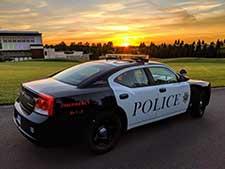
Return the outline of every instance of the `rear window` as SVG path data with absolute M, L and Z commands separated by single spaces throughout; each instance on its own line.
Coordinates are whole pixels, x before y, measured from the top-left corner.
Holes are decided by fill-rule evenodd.
M 109 70 L 114 67 L 111 65 L 106 64 L 102 63 L 95 63 L 87 62 L 89 63 L 84 63 L 70 68 L 63 71 L 59 73 L 52 77 L 55 79 L 63 82 L 66 83 L 74 85 L 78 85 L 89 78 L 90 78 L 105 71 Z

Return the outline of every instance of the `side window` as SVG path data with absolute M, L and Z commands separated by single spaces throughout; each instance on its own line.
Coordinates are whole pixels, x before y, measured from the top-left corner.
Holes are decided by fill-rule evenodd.
M 136 70 L 131 70 L 124 73 L 119 76 L 115 79 L 116 82 L 120 84 L 131 88 L 140 87 L 148 86 L 149 85 L 147 76 L 146 75 L 144 70 L 142 69 L 134 69 Z
M 150 70 L 150 71 L 153 77 L 153 79 L 157 85 L 164 84 L 174 83 L 178 82 L 178 80 L 176 74 L 170 70 L 166 68 L 162 67 L 153 67 L 148 69 Z

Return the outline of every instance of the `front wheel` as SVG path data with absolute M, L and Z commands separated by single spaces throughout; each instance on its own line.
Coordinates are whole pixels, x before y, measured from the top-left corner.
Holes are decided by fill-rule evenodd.
M 192 101 L 192 105 L 191 112 L 192 117 L 199 118 L 203 117 L 203 114 L 204 116 L 206 106 L 204 100 L 204 93 L 202 92 L 198 92 L 198 95 L 197 93 L 195 97 Z
M 114 148 L 115 144 L 116 145 L 120 138 L 122 133 L 122 126 L 121 121 L 118 115 L 114 114 L 108 114 L 106 113 L 102 115 L 97 115 L 97 117 L 93 120 L 90 123 L 88 129 L 86 133 L 86 137 L 89 149 L 93 152 L 97 154 L 102 154 L 107 152 Z

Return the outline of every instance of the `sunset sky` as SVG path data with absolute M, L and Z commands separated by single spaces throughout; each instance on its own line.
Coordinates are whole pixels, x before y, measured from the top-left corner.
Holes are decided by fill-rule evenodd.
M 73 41 L 78 42 L 103 42 L 112 41 L 116 45 L 136 45 L 143 41 L 147 43 L 152 41 L 156 43 L 167 42 L 172 42 L 176 39 L 181 39 L 190 42 L 194 40 L 202 39 L 209 41 L 219 39 L 225 39 L 225 0 L 137 0 L 50 0 L 0 0 L 0 29 L 7 30 L 32 30 L 42 32 L 44 43 L 53 44 L 63 41 L 69 43 Z

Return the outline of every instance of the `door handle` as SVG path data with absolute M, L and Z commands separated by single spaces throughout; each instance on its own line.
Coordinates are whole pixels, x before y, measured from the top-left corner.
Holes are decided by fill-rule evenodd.
M 126 99 L 130 96 L 129 95 L 125 93 L 120 95 L 119 94 L 119 98 L 122 100 Z
M 161 88 L 160 87 L 159 92 L 162 93 L 166 92 L 166 88 Z

